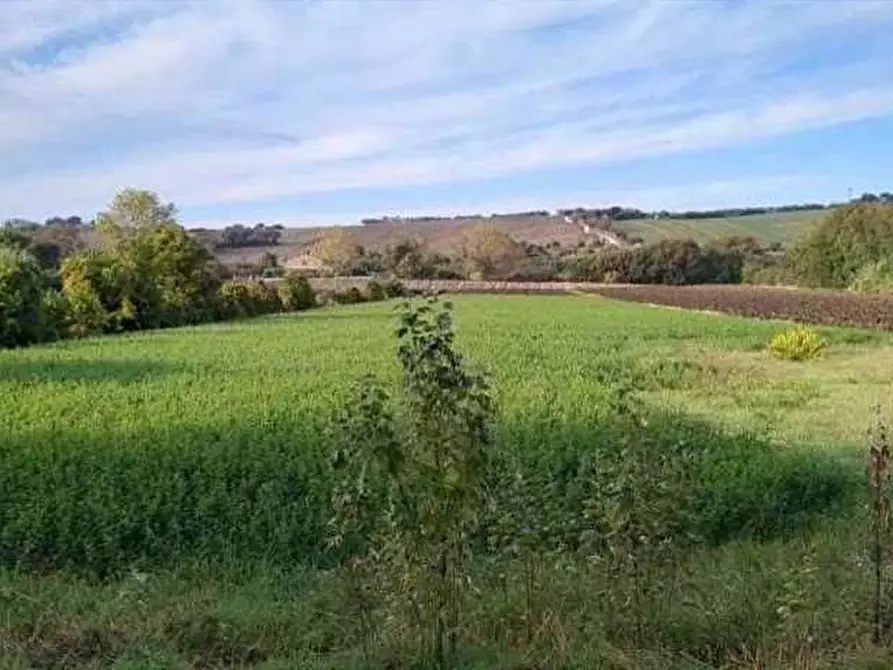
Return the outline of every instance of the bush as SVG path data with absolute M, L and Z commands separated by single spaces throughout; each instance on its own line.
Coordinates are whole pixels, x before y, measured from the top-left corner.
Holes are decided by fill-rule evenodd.
M 893 256 L 893 205 L 875 204 L 855 204 L 836 209 L 799 241 L 791 251 L 791 263 L 800 283 L 814 287 L 845 288 L 852 283 L 863 268 Z
M 631 249 L 603 249 L 577 258 L 570 266 L 570 276 L 576 280 L 613 283 L 660 284 L 680 285 L 684 284 L 731 283 L 740 283 L 744 256 L 738 248 L 732 246 L 703 249 L 693 240 L 663 240 L 657 243 Z
M 218 291 L 216 317 L 223 320 L 277 313 L 283 309 L 279 294 L 276 288 L 262 281 L 247 282 L 243 281 L 230 281 L 223 284 Z
M 282 311 L 282 305 L 276 288 L 270 284 L 263 281 L 255 281 L 246 284 L 248 302 L 247 306 L 249 315 L 257 316 L 275 313 Z
M 367 293 L 369 301 L 377 302 L 385 300 L 387 297 L 383 285 L 373 279 L 367 285 Z
M 884 259 L 879 261 L 865 265 L 859 270 L 848 288 L 853 291 L 865 293 L 893 293 L 893 262 L 889 259 Z
M 287 312 L 300 311 L 312 308 L 316 305 L 316 297 L 314 291 L 307 278 L 293 273 L 289 273 L 278 283 L 278 294 L 283 310 Z
M 68 335 L 66 319 L 68 312 L 68 304 L 64 296 L 59 291 L 52 289 L 43 293 L 42 300 L 42 315 L 43 321 L 44 341 L 62 339 Z
M 358 304 L 366 301 L 365 297 L 357 287 L 351 287 L 343 291 L 336 291 L 330 296 L 333 303 L 340 304 Z
M 778 334 L 773 337 L 770 343 L 770 349 L 777 358 L 793 361 L 811 360 L 820 356 L 826 347 L 826 343 L 813 329 L 799 326 Z
M 383 284 L 383 289 L 387 298 L 395 298 L 404 297 L 407 295 L 407 291 L 404 285 L 400 282 L 395 280 L 396 281 L 390 281 Z
M 786 255 L 769 254 L 746 261 L 742 269 L 742 283 L 756 285 L 775 286 L 779 285 L 784 286 L 796 285 L 797 279 Z
M 46 315 L 44 309 L 44 297 L 47 289 L 44 274 L 35 258 L 22 250 L 5 247 L 0 247 L 0 347 L 14 347 L 27 345 L 48 339 L 49 334 L 46 329 Z

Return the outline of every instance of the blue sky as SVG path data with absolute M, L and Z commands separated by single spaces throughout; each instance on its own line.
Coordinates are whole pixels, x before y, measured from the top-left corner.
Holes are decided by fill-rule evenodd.
M 792 2 L 717 0 L 641 2 L 630 0 L 419 0 L 306 2 L 262 0 L 1 0 L 0 10 L 0 217 L 40 218 L 73 212 L 92 217 L 122 187 L 150 188 L 178 204 L 185 223 L 219 225 L 235 221 L 266 221 L 290 224 L 350 223 L 366 215 L 479 213 L 617 204 L 673 209 L 842 199 L 853 192 L 893 190 L 893 2 L 882 0 L 821 0 Z

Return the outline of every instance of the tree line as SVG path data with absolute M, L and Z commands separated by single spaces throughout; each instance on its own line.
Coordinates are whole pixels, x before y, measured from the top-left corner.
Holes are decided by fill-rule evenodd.
M 317 303 L 308 279 L 290 275 L 274 286 L 265 283 L 230 280 L 227 271 L 199 241 L 178 224 L 175 205 L 163 202 L 155 193 L 130 189 L 119 192 L 106 211 L 99 214 L 90 227 L 94 238 L 89 246 L 80 238 L 69 246 L 43 240 L 46 230 L 69 231 L 83 227 L 82 222 L 54 221 L 44 226 L 9 225 L 0 230 L 0 346 L 13 347 L 62 338 L 154 328 L 163 328 L 277 312 L 307 309 Z M 57 244 L 53 251 L 44 253 L 46 244 Z
M 573 246 L 563 246 L 557 242 L 542 245 L 515 240 L 511 235 L 491 224 L 482 224 L 466 230 L 451 254 L 431 249 L 418 238 L 408 235 L 381 250 L 369 250 L 360 245 L 351 231 L 336 227 L 322 235 L 311 247 L 311 254 L 323 264 L 325 273 L 342 276 L 382 276 L 399 279 L 454 279 L 520 281 L 576 281 L 683 284 L 706 283 L 737 283 L 742 281 L 750 264 L 778 251 L 765 247 L 755 238 L 735 237 L 704 246 L 690 239 L 664 240 L 657 243 L 612 247 L 593 237 Z
M 731 237 L 702 245 L 691 239 L 668 239 L 648 244 L 626 238 L 620 230 L 615 234 L 624 244 L 615 247 L 593 237 L 568 247 L 555 242 L 542 245 L 518 241 L 493 224 L 485 223 L 467 229 L 451 254 L 431 250 L 418 238 L 407 235 L 382 250 L 365 250 L 347 229 L 334 229 L 321 236 L 311 249 L 330 274 L 370 276 L 382 275 L 404 279 L 466 279 L 512 281 L 579 281 L 644 284 L 678 284 L 745 283 L 812 287 L 893 293 L 893 194 L 866 194 L 833 209 L 786 251 L 779 243 L 767 245 L 752 237 Z

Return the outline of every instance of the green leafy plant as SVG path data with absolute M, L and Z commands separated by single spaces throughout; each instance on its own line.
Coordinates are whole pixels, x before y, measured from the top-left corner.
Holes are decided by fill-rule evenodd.
M 775 335 L 770 342 L 770 350 L 775 357 L 785 360 L 794 361 L 803 361 L 815 359 L 822 355 L 827 345 L 815 330 L 802 326 L 798 326 Z
M 283 310 L 289 312 L 306 310 L 316 306 L 316 297 L 312 286 L 307 278 L 293 273 L 287 273 L 279 283 L 277 288 Z
M 45 276 L 34 257 L 22 250 L 0 246 L 0 347 L 13 347 L 26 345 L 52 338 L 46 327 L 47 314 L 45 298 L 48 287 Z
M 888 258 L 884 258 L 878 261 L 867 264 L 858 270 L 848 287 L 850 290 L 862 293 L 887 294 L 893 293 L 893 262 Z
M 613 404 L 616 425 L 621 428 L 619 444 L 607 453 L 596 474 L 593 496 L 585 502 L 584 514 L 593 524 L 588 530 L 585 545 L 607 566 L 610 587 L 606 594 L 614 610 L 623 613 L 622 620 L 631 628 L 628 632 L 638 645 L 644 644 L 648 631 L 646 623 L 649 600 L 656 585 L 657 569 L 671 562 L 676 544 L 684 540 L 691 526 L 687 523 L 693 496 L 696 453 L 684 442 L 663 445 L 658 450 L 646 439 L 647 419 L 642 405 L 628 381 L 621 380 L 616 388 Z
M 385 300 L 387 297 L 384 286 L 376 280 L 373 280 L 368 283 L 366 288 L 369 301 L 376 302 Z
M 455 346 L 450 304 L 431 297 L 419 305 L 403 304 L 398 331 L 398 357 L 403 373 L 402 405 L 391 410 L 395 402 L 373 379 L 364 379 L 340 419 L 334 464 L 337 477 L 333 505 L 333 544 L 347 552 L 348 560 L 359 566 L 360 560 L 374 555 L 376 565 L 386 565 L 391 596 L 417 632 L 422 658 L 440 668 L 454 666 L 462 605 L 469 585 L 472 539 L 485 510 L 485 478 L 494 409 L 485 377 L 469 370 Z

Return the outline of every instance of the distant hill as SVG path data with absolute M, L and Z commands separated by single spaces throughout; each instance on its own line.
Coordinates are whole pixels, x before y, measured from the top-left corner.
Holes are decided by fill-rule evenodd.
M 630 237 L 642 237 L 647 243 L 669 238 L 690 238 L 702 243 L 733 236 L 751 236 L 767 244 L 777 242 L 787 246 L 821 217 L 827 215 L 829 210 L 814 210 L 808 211 L 767 214 L 758 214 L 746 216 L 698 219 L 643 219 L 615 222 L 616 229 L 625 233 Z
M 543 245 L 553 242 L 566 246 L 574 246 L 589 239 L 594 233 L 585 233 L 581 224 L 568 222 L 562 215 L 526 215 L 486 217 L 476 216 L 402 222 L 390 221 L 343 227 L 355 235 L 357 243 L 370 250 L 384 248 L 407 236 L 415 237 L 438 251 L 451 252 L 456 250 L 465 232 L 471 227 L 485 223 L 495 226 L 521 241 Z M 640 237 L 649 242 L 670 238 L 692 238 L 702 243 L 733 236 L 752 236 L 768 244 L 779 242 L 787 246 L 820 217 L 826 214 L 828 210 L 819 210 L 703 219 L 643 219 L 616 221 L 613 227 L 631 238 Z M 328 228 L 322 227 L 284 228 L 278 245 L 227 249 L 219 249 L 216 253 L 224 264 L 256 263 L 264 253 L 274 253 L 283 263 L 302 254 Z
M 566 222 L 562 216 L 536 216 L 461 217 L 408 223 L 384 222 L 368 225 L 346 226 L 342 227 L 355 235 L 358 244 L 369 250 L 381 249 L 399 241 L 403 236 L 411 236 L 422 241 L 435 251 L 448 252 L 456 250 L 467 230 L 483 223 L 491 224 L 506 232 L 519 241 L 543 244 L 556 241 L 565 246 L 571 246 L 587 239 L 580 225 Z M 221 261 L 229 265 L 255 262 L 265 253 L 275 253 L 283 262 L 302 253 L 321 235 L 329 228 L 322 227 L 284 229 L 278 246 L 220 249 L 216 252 Z

